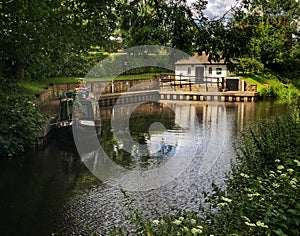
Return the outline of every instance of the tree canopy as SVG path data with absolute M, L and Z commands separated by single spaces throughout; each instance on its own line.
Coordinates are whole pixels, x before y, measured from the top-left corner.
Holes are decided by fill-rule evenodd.
M 234 6 L 222 16 L 211 19 L 204 13 L 208 2 L 204 0 L 195 1 L 192 5 L 188 5 L 186 0 L 167 0 L 163 1 L 153 0 L 108 0 L 104 1 L 90 0 L 10 0 L 0 2 L 0 58 L 1 78 L 8 78 L 16 80 L 27 78 L 34 79 L 45 77 L 64 75 L 71 73 L 76 74 L 76 67 L 83 66 L 92 45 L 102 51 L 108 51 L 140 45 L 147 45 L 151 44 L 167 46 L 182 50 L 192 55 L 196 52 L 206 52 L 213 61 L 223 59 L 230 63 L 231 59 L 244 58 L 252 58 L 263 64 L 266 68 L 284 70 L 295 64 L 299 65 L 299 2 L 295 0 L 279 1 L 245 0 Z M 114 47 L 112 36 L 123 41 Z

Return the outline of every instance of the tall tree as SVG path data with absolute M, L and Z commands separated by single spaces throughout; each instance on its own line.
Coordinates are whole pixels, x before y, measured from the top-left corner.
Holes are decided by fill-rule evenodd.
M 12 0 L 0 2 L 0 22 L 1 26 L 0 31 L 1 36 L 0 41 L 0 64 L 2 73 L 2 77 L 9 77 L 17 79 L 30 77 L 35 78 L 52 74 L 66 61 L 70 53 L 78 53 L 94 44 L 99 45 L 105 45 L 111 33 L 114 29 L 115 16 L 111 13 L 114 6 L 114 1 L 110 0 L 103 1 L 89 0 L 84 1 L 74 0 Z
M 263 63 L 267 68 L 283 70 L 286 66 L 289 60 L 293 57 L 295 49 L 299 43 L 299 31 L 300 9 L 300 5 L 299 1 L 295 0 L 280 1 L 280 0 L 265 1 L 259 0 L 245 0 L 243 3 L 243 7 L 247 10 L 247 14 L 245 14 L 245 20 L 256 18 L 255 26 L 256 28 L 256 33 L 251 42 L 252 50 L 249 51 L 249 56 L 254 57 Z

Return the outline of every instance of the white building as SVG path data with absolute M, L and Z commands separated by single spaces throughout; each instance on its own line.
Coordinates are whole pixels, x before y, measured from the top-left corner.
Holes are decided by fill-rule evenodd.
M 225 63 L 223 59 L 218 62 L 208 60 L 208 55 L 202 52 L 202 55 L 196 55 L 192 57 L 185 59 L 180 60 L 175 63 L 175 70 L 176 80 L 189 80 L 196 83 L 201 83 L 201 81 L 217 82 L 217 80 L 221 81 L 222 78 L 233 75 L 233 74 L 229 72 Z

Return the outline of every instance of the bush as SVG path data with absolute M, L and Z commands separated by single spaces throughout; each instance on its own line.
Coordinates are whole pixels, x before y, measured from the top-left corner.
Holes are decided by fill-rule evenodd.
M 267 86 L 263 88 L 261 92 L 263 96 L 271 97 L 276 98 L 295 98 L 299 96 L 299 90 L 291 84 L 287 84 L 287 85 L 280 83 L 282 82 L 273 81 Z
M 253 58 L 240 58 L 239 60 L 239 64 L 235 67 L 235 70 L 238 74 L 239 72 L 246 73 L 259 73 L 263 71 L 264 69 L 264 65 L 260 62 Z
M 0 126 L 0 156 L 12 156 L 24 151 L 26 147 L 32 146 L 36 140 L 38 132 L 40 131 L 45 119 L 39 114 L 39 110 L 32 97 L 27 96 L 16 93 L 11 94 L 4 94 L 0 95 L 0 111 L 1 109 L 0 118 L 1 121 Z

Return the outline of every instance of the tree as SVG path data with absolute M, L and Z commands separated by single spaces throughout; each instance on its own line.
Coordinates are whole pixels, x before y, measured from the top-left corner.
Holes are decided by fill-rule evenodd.
M 124 46 L 129 47 L 141 45 L 158 45 L 167 46 L 182 50 L 189 53 L 193 53 L 193 43 L 195 35 L 194 32 L 194 26 L 189 19 L 191 12 L 186 3 L 186 1 L 178 0 L 180 1 L 163 1 L 151 0 L 147 1 L 139 0 L 134 0 L 132 1 L 119 1 L 117 12 L 120 31 L 119 30 L 120 35 L 124 41 Z
M 108 40 L 115 27 L 115 16 L 111 13 L 115 3 L 111 0 L 104 1 L 55 0 L 51 1 L 43 0 L 15 0 L 13 1 L 5 1 L 0 3 L 0 22 L 1 26 L 0 51 L 1 66 L 3 77 L 8 77 L 16 79 L 31 78 L 36 79 L 43 76 L 59 74 L 62 66 L 67 61 L 69 56 L 73 54 L 78 54 L 89 49 L 90 45 L 95 45 L 104 46 Z
M 251 44 L 252 48 L 249 52 L 249 56 L 254 57 L 263 63 L 268 68 L 281 71 L 285 69 L 286 65 L 294 53 L 295 45 L 299 44 L 299 29 L 300 3 L 296 0 L 291 0 L 283 1 L 277 0 L 269 1 L 255 0 L 247 1 L 243 1 L 243 7 L 248 10 L 245 16 L 245 20 L 256 18 L 255 26 L 256 28 L 256 34 L 252 37 Z

